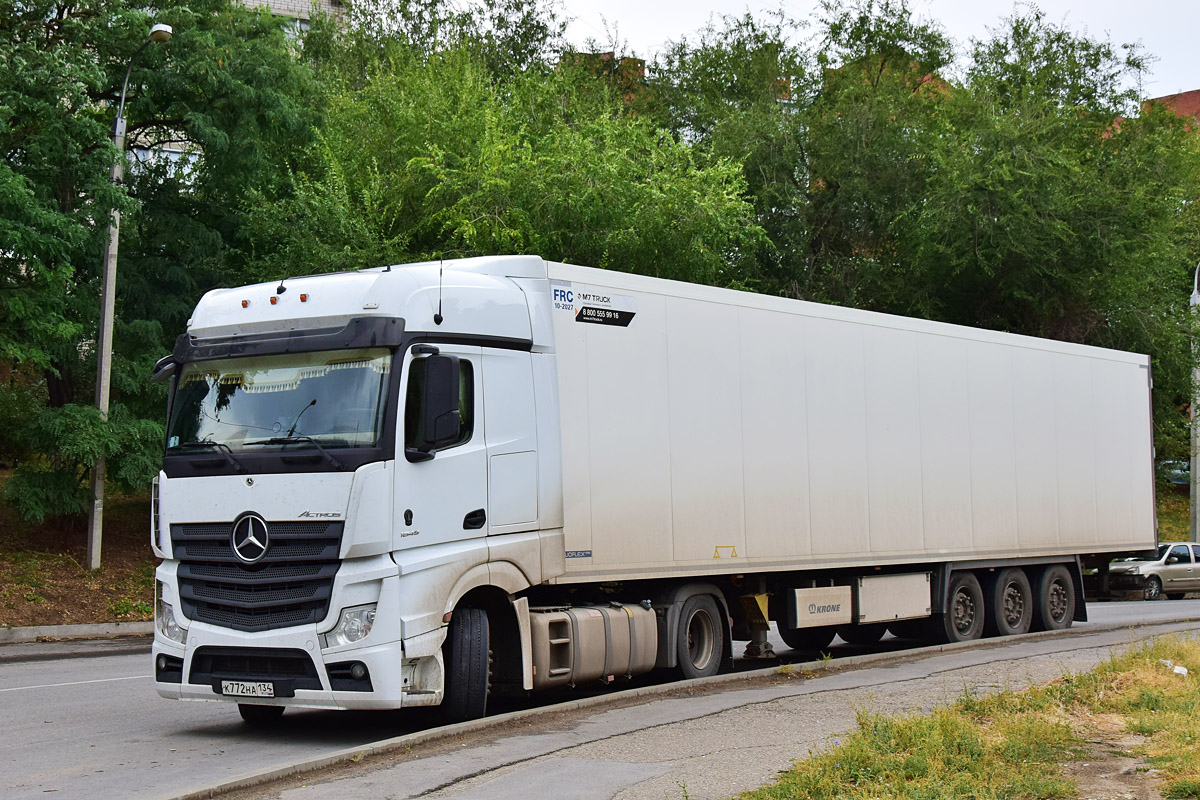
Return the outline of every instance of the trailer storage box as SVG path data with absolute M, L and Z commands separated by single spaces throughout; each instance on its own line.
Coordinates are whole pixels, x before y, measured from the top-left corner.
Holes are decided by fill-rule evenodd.
M 1150 548 L 1155 544 L 1149 364 L 1147 356 L 619 273 L 548 263 L 552 303 L 551 314 L 559 394 L 566 571 L 563 582 L 1054 555 Z

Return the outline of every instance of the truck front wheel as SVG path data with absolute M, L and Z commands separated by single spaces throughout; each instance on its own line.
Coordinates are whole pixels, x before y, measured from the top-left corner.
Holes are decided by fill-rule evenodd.
M 717 603 L 711 595 L 694 595 L 685 601 L 680 617 L 677 635 L 677 657 L 680 672 L 685 679 L 708 677 L 718 673 L 724 653 L 724 635 Z
M 490 677 L 490 642 L 488 618 L 484 609 L 465 607 L 453 612 L 443 652 L 445 668 L 442 714 L 448 721 L 457 722 L 485 717 Z

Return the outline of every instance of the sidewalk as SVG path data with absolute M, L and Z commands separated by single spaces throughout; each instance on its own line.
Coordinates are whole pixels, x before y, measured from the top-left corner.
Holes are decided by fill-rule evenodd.
M 263 797 L 304 800 L 335 796 L 347 800 L 423 797 L 486 800 L 718 800 L 766 784 L 798 758 L 824 748 L 854 727 L 857 708 L 884 713 L 918 712 L 939 703 L 952 702 L 967 692 L 991 692 L 1043 684 L 1065 673 L 1091 670 L 1116 648 L 1167 633 L 1200 631 L 1200 623 L 1189 622 L 1136 629 L 1118 628 L 1007 642 L 1003 647 L 971 647 L 924 651 L 856 669 L 837 669 L 814 677 L 777 672 L 723 685 L 745 687 L 705 691 L 697 687 L 683 688 L 662 699 L 616 708 L 580 708 L 508 721 L 500 727 L 471 730 L 433 742 L 404 744 L 405 737 L 383 744 L 381 755 L 227 795 L 240 800 Z

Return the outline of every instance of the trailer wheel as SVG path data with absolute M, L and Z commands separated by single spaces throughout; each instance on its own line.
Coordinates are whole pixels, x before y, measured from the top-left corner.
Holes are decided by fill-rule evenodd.
M 1070 627 L 1074 618 L 1075 604 L 1075 587 L 1070 573 L 1063 565 L 1052 565 L 1044 569 L 1038 577 L 1035 592 L 1034 623 L 1039 630 L 1061 630 Z
M 778 631 L 780 636 L 787 645 L 794 650 L 805 651 L 818 651 L 828 647 L 837 631 L 831 627 L 793 628 L 780 627 Z
M 485 715 L 490 680 L 490 641 L 487 615 L 483 609 L 466 607 L 454 611 L 450 623 L 447 638 L 443 646 L 445 669 L 442 717 L 454 722 L 481 718 Z
M 1161 599 L 1162 591 L 1162 584 L 1161 579 L 1156 576 L 1150 576 L 1146 581 L 1144 588 L 1144 600 L 1154 601 Z
M 855 645 L 871 645 L 880 641 L 887 629 L 887 624 L 875 623 L 877 624 L 849 625 L 838 628 L 837 633 L 845 642 Z
M 265 705 L 238 703 L 239 713 L 245 723 L 253 727 L 269 727 L 278 723 L 281 719 L 285 710 L 284 706 Z
M 987 629 L 989 633 L 1003 636 L 1027 633 L 1030 629 L 1033 619 L 1033 597 L 1029 579 L 1021 567 L 1010 567 L 999 572 L 989 586 L 988 602 Z
M 943 642 L 958 642 L 975 640 L 982 636 L 985 620 L 985 609 L 982 587 L 972 571 L 952 572 L 947 594 L 947 603 L 944 613 L 931 619 L 930 623 L 933 629 L 934 638 Z
M 924 618 L 900 620 L 889 623 L 887 627 L 889 632 L 896 638 L 905 639 L 921 640 L 928 637 L 929 617 Z
M 677 652 L 679 671 L 687 679 L 713 676 L 718 673 L 724 653 L 724 637 L 718 605 L 711 595 L 693 595 L 685 601 L 680 617 L 677 635 Z

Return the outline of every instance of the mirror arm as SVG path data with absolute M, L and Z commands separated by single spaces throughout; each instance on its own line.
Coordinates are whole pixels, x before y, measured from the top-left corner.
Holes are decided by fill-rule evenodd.
M 417 463 L 432 460 L 435 455 L 433 451 L 417 449 L 418 448 L 405 448 L 404 453 L 406 460 L 412 463 Z

